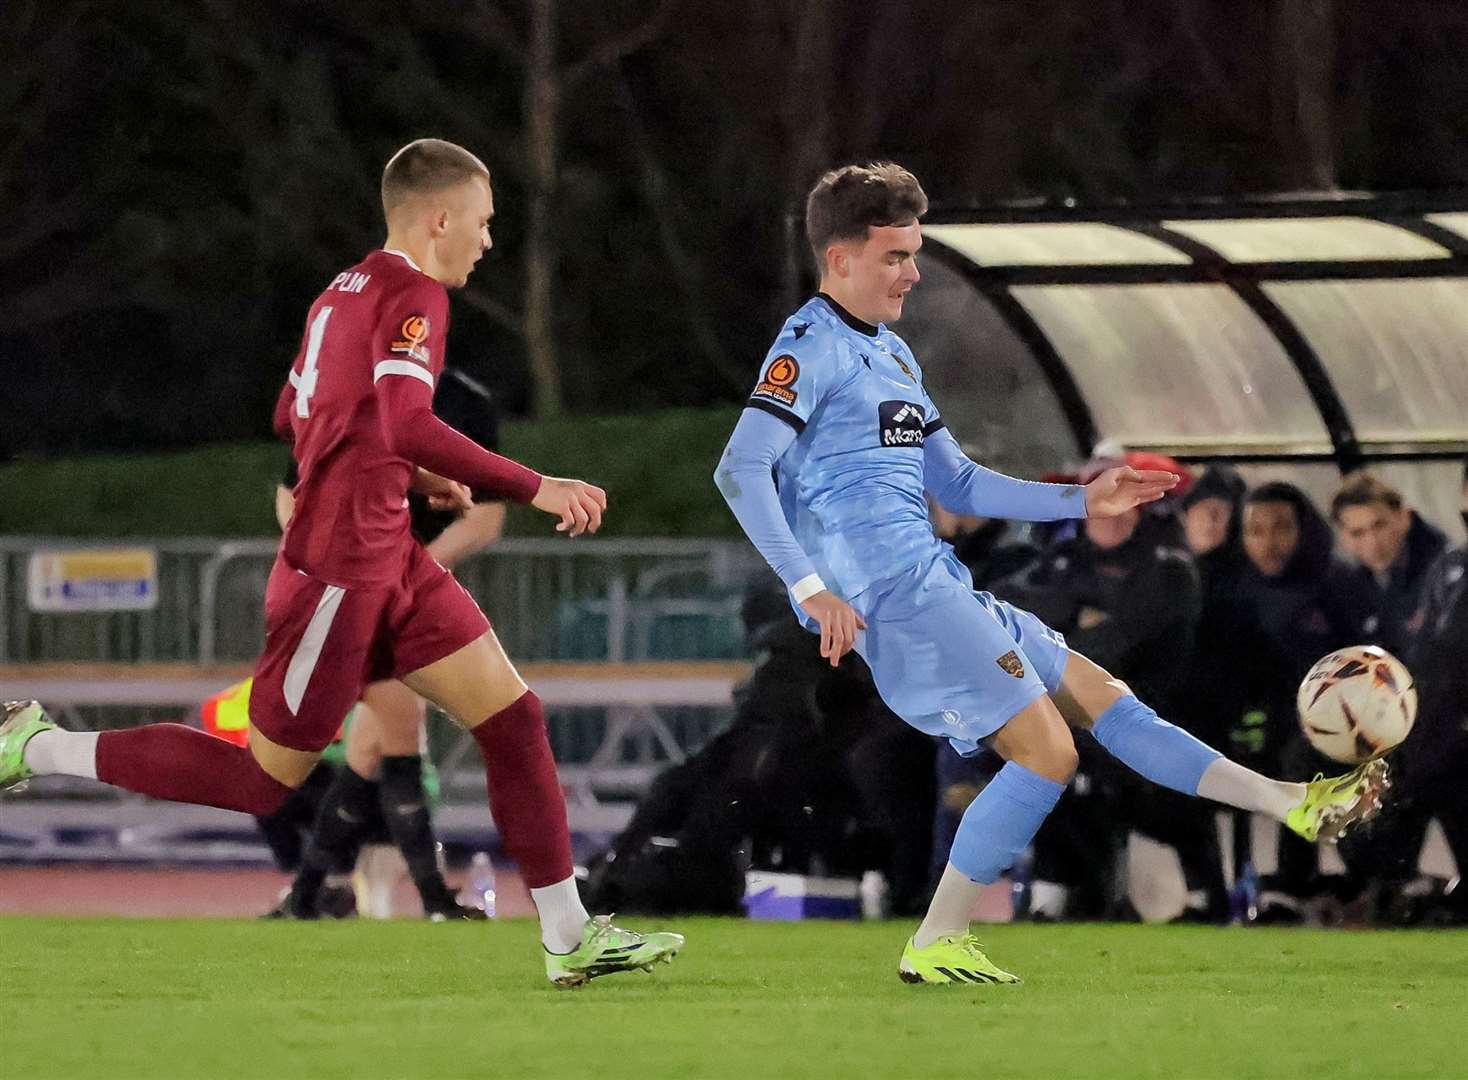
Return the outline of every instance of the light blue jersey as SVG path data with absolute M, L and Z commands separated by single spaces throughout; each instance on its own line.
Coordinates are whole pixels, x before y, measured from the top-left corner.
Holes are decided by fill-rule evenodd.
M 923 731 L 948 737 L 961 752 L 971 753 L 985 737 L 1036 697 L 1057 686 L 1067 655 L 1062 637 L 1029 614 L 973 590 L 968 572 L 931 530 L 925 492 L 952 512 L 1027 520 L 1052 520 L 1085 516 L 1082 487 L 1031 483 L 989 471 L 965 457 L 922 384 L 922 371 L 905 342 L 883 327 L 866 325 L 825 296 L 816 296 L 787 321 L 761 368 L 760 378 L 716 471 L 716 481 L 746 532 L 792 593 L 792 605 L 807 628 L 817 628 L 798 600 L 823 587 L 849 602 L 868 623 L 854 645 L 868 661 L 881 696 L 898 715 Z
M 924 494 L 924 440 L 944 425 L 922 385 L 920 368 L 904 341 L 884 327 L 868 328 L 817 296 L 801 307 L 786 323 L 768 354 L 749 404 L 787 421 L 799 435 L 777 464 L 781 507 L 792 532 L 827 586 L 848 600 L 902 567 L 931 559 L 941 549 L 930 525 Z

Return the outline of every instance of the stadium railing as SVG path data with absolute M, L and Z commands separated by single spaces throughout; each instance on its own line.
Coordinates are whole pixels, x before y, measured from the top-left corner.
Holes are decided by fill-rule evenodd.
M 263 593 L 276 548 L 275 541 L 125 540 L 113 545 L 38 537 L 0 537 L 0 663 L 71 661 L 188 661 L 205 664 L 253 660 L 263 637 Z M 764 567 L 757 554 L 743 541 L 646 539 L 578 541 L 510 539 L 464 562 L 455 572 L 488 613 L 507 651 L 518 660 L 734 659 L 740 656 L 739 595 L 746 581 Z M 86 551 L 105 547 L 145 548 L 154 553 L 157 564 L 156 600 L 148 610 L 38 613 L 27 603 L 31 556 L 47 552 Z
M 590 809 L 602 801 L 635 799 L 661 768 L 684 760 L 729 721 L 732 689 L 745 670 L 738 603 L 745 584 L 763 565 L 748 545 L 730 541 L 513 539 L 465 562 L 455 572 L 490 615 L 500 639 L 547 705 L 553 743 L 572 805 Z M 127 540 L 113 546 L 45 538 L 0 537 L 0 697 L 36 697 L 69 728 L 95 729 L 190 717 L 204 699 L 247 675 L 263 635 L 263 593 L 276 547 L 274 541 Z M 92 550 L 110 546 L 151 549 L 157 562 L 156 601 L 150 610 L 52 613 L 33 611 L 28 601 L 29 566 L 36 553 Z M 470 739 L 440 717 L 431 729 L 448 799 L 482 800 L 482 771 Z M 61 781 L 36 785 L 38 794 L 76 795 L 81 787 Z

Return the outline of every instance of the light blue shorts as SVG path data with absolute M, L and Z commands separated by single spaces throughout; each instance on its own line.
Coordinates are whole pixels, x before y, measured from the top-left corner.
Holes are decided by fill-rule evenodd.
M 982 741 L 1043 694 L 1057 691 L 1069 653 L 1063 636 L 1028 612 L 974 589 L 968 572 L 950 551 L 907 572 L 864 591 L 851 602 L 867 623 L 867 630 L 858 634 L 855 650 L 867 661 L 882 699 L 899 717 L 922 732 L 948 738 L 955 750 L 966 756 L 976 753 Z

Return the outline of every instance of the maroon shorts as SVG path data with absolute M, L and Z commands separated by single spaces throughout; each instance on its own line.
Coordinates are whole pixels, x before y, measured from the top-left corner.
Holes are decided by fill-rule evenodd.
M 299 750 L 320 751 L 328 745 L 367 684 L 387 678 L 398 678 L 442 659 L 482 636 L 490 625 L 474 600 L 451 574 L 415 543 L 397 584 L 355 589 L 329 585 L 291 567 L 278 555 L 269 579 L 266 595 L 266 646 L 256 665 L 249 709 L 251 723 L 274 743 Z

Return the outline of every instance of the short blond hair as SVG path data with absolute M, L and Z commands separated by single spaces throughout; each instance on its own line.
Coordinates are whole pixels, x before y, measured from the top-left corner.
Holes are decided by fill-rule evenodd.
M 384 169 L 381 184 L 381 197 L 385 216 L 415 196 L 439 192 L 456 186 L 478 175 L 488 183 L 490 179 L 489 170 L 477 156 L 459 145 L 437 138 L 422 138 L 409 143 L 394 154 Z

